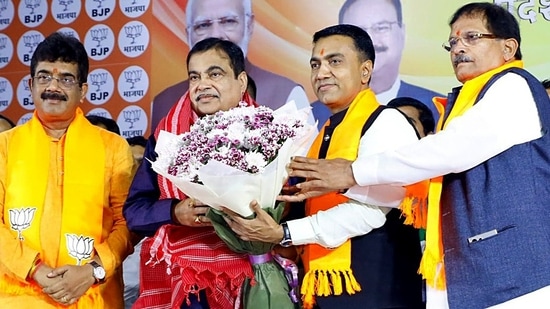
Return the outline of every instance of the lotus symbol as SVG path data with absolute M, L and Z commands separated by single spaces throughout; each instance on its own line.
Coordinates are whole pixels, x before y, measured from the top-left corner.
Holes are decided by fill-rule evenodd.
M 9 217 L 10 221 L 11 229 L 18 232 L 18 236 L 19 240 L 23 241 L 24 239 L 22 235 L 22 231 L 30 227 L 32 221 L 36 210 L 36 208 L 31 208 L 9 209 Z
M 90 259 L 93 251 L 94 245 L 94 239 L 90 237 L 80 235 L 80 236 L 73 234 L 66 234 L 67 250 L 68 248 L 69 255 L 77 260 L 77 265 L 81 265 L 82 260 Z

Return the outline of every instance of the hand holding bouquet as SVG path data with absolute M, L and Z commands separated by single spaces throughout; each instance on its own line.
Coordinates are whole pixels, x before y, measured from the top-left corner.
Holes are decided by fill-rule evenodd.
M 288 104 L 275 112 L 266 107 L 256 107 L 240 106 L 227 111 L 222 111 L 200 118 L 191 127 L 190 131 L 178 136 L 167 132 L 160 131 L 155 150 L 159 156 L 152 166 L 156 172 L 172 181 L 186 195 L 214 208 L 210 210 L 208 215 L 221 239 L 234 251 L 250 253 L 255 274 L 256 286 L 245 287 L 245 308 L 250 304 L 264 304 L 261 308 L 287 308 L 293 305 L 280 294 L 289 292 L 284 275 L 268 254 L 272 248 L 272 244 L 259 242 L 243 241 L 229 228 L 223 219 L 223 214 L 215 210 L 223 206 L 245 217 L 253 215 L 248 203 L 255 199 L 278 223 L 281 217 L 283 205 L 276 206 L 276 198 L 280 191 L 287 176 L 286 165 L 292 156 L 305 155 L 316 132 L 316 127 L 306 123 L 310 110 L 297 110 L 294 104 Z

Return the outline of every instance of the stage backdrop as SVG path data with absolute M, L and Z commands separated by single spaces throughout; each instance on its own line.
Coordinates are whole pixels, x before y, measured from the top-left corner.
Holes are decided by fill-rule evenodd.
M 26 82 L 30 78 L 28 67 L 33 50 L 40 41 L 51 32 L 60 30 L 77 36 L 84 44 L 91 58 L 91 67 L 89 76 L 90 92 L 83 107 L 85 112 L 109 117 L 117 120 L 124 137 L 149 134 L 150 104 L 154 96 L 165 88 L 187 78 L 185 60 L 188 49 L 185 28 L 185 12 L 186 0 L 91 0 L 82 1 L 64 0 L 0 0 L 0 112 L 20 124 L 28 120 L 34 108 Z M 311 101 L 315 100 L 309 81 L 309 62 L 312 34 L 319 29 L 337 23 L 338 12 L 344 0 L 252 0 L 255 22 L 248 57 L 254 64 L 290 78 L 303 85 Z M 456 8 L 470 1 L 456 0 L 415 0 L 403 1 L 403 15 L 407 38 L 400 71 L 404 80 L 443 93 L 458 85 L 452 72 L 448 54 L 440 46 L 449 34 L 448 20 Z M 526 67 L 540 79 L 550 78 L 550 0 L 493 0 L 509 9 L 520 21 L 522 33 L 522 49 Z
M 124 137 L 147 134 L 148 128 L 148 117 L 151 98 L 150 74 L 152 63 L 151 53 L 153 16 L 149 0 L 124 1 L 104 0 L 55 0 L 51 1 L 41 0 L 0 0 L 0 112 L 19 124 L 29 121 L 34 108 L 28 84 L 30 59 L 36 47 L 46 36 L 55 31 L 60 31 L 77 37 L 84 45 L 90 58 L 90 71 L 88 77 L 89 89 L 86 100 L 82 107 L 85 113 L 108 117 L 116 120 Z

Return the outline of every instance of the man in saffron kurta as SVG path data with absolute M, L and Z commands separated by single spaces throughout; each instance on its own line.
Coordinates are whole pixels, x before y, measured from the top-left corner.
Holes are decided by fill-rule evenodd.
M 233 221 L 229 223 L 236 233 L 246 240 L 266 241 L 283 244 L 303 245 L 302 256 L 306 272 L 301 289 L 304 308 L 310 308 L 316 303 L 317 308 L 363 308 L 370 309 L 393 308 L 421 308 L 421 278 L 416 273 L 420 255 L 418 233 L 413 228 L 402 225 L 399 211 L 389 207 L 397 207 L 404 196 L 404 189 L 399 187 L 381 186 L 373 189 L 359 200 L 352 200 L 355 192 L 330 192 L 306 202 L 306 218 L 288 221 L 279 225 L 253 202 L 253 207 L 258 216 L 252 220 L 246 220 L 232 214 Z M 332 115 L 311 147 L 308 156 L 318 158 L 356 158 L 363 155 L 375 153 L 413 142 L 417 139 L 414 129 L 400 112 L 394 109 L 381 107 L 369 86 L 374 62 L 374 50 L 371 39 L 365 31 L 358 27 L 350 25 L 338 25 L 323 29 L 314 35 L 312 56 L 310 61 L 312 85 L 320 101 L 331 109 Z
M 523 68 L 519 22 L 507 10 L 495 4 L 481 2 L 466 4 L 457 10 L 449 23 L 451 30 L 444 47 L 450 54 L 450 58 L 456 77 L 464 86 L 453 89 L 447 99 L 445 113 L 438 124 L 438 132 L 406 147 L 357 159 L 354 163 L 344 160 L 317 161 L 299 157 L 290 166 L 293 170 L 291 174 L 302 177 L 310 177 L 310 181 L 301 184 L 302 191 L 295 199 L 312 196 L 311 187 L 316 193 L 360 185 L 366 187 L 383 184 L 403 185 L 423 179 L 431 178 L 427 224 L 426 248 L 420 268 L 428 283 L 427 307 L 440 309 L 449 308 L 547 308 L 550 301 L 550 243 L 547 238 L 550 233 L 548 204 L 550 193 L 548 189 L 550 162 L 550 101 L 540 82 Z M 323 173 L 328 169 L 342 171 L 337 175 Z
M 131 179 L 132 158 L 128 143 L 119 136 L 90 124 L 79 107 L 86 94 L 88 66 L 86 51 L 78 40 L 55 32 L 39 44 L 31 60 L 31 78 L 29 82 L 36 110 L 30 121 L 9 131 L 0 134 L 0 214 L 2 221 L 0 233 L 0 296 L 4 308 L 123 308 L 121 273 L 120 268 L 122 261 L 132 249 L 122 210 Z

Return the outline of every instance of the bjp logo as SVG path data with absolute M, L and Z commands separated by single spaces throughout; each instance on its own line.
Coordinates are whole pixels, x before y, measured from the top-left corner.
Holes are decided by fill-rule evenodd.
M 25 239 L 22 235 L 23 230 L 29 228 L 34 217 L 35 212 L 37 208 L 31 208 L 9 209 L 9 217 L 11 228 L 12 230 L 17 231 L 19 240 L 23 241 Z
M 77 265 L 81 265 L 82 260 L 90 259 L 93 251 L 94 245 L 94 239 L 90 237 L 81 236 L 83 235 L 78 236 L 74 234 L 66 234 L 67 250 L 68 248 L 69 255 L 77 260 Z

